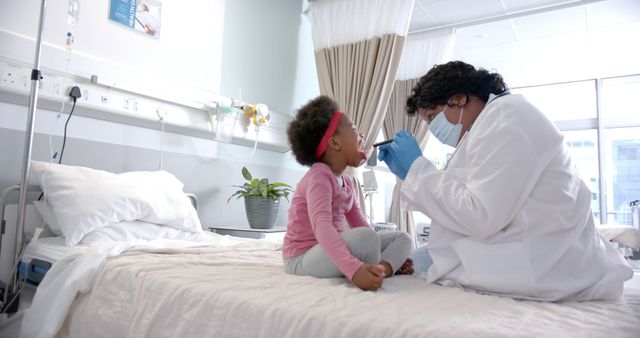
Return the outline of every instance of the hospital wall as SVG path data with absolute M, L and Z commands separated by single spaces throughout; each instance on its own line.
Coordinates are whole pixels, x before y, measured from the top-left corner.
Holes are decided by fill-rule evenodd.
M 106 86 L 151 96 L 178 100 L 182 97 L 196 97 L 194 93 L 219 92 L 222 62 L 221 52 L 224 27 L 224 0 L 161 1 L 161 26 L 158 40 L 108 19 L 110 1 L 79 1 L 80 6 L 79 19 L 73 27 L 68 24 L 67 11 L 68 0 L 47 1 L 43 33 L 41 64 L 43 70 L 51 69 L 85 78 L 95 77 L 97 82 Z M 41 0 L 24 1 L 0 1 L 0 56 L 33 64 Z M 73 52 L 69 62 L 65 59 L 67 35 L 70 31 L 74 35 Z
M 270 1 L 268 6 L 261 1 L 204 1 L 191 0 L 178 2 L 188 11 L 175 9 L 176 2 L 162 1 L 166 14 L 167 24 L 159 41 L 171 41 L 169 22 L 188 25 L 192 22 L 208 22 L 207 32 L 188 32 L 197 36 L 192 42 L 177 40 L 172 41 L 185 50 L 171 56 L 176 62 L 144 66 L 136 56 L 130 62 L 116 51 L 89 57 L 78 52 L 95 48 L 96 53 L 103 50 L 94 45 L 82 45 L 81 40 L 115 46 L 125 41 L 141 41 L 138 51 L 143 52 L 156 45 L 146 37 L 125 30 L 110 22 L 96 31 L 90 24 L 93 17 L 106 16 L 105 6 L 81 0 L 81 18 L 76 28 L 77 48 L 69 66 L 64 65 L 61 40 L 46 33 L 49 26 L 60 32 L 64 25 L 50 22 L 63 19 L 61 1 L 49 1 L 43 58 L 42 67 L 60 70 L 68 67 L 70 73 L 82 76 L 101 70 L 107 75 L 98 77 L 113 82 L 114 87 L 146 95 L 160 95 L 169 88 L 176 88 L 187 96 L 193 91 L 219 93 L 236 98 L 239 91 L 245 102 L 266 103 L 274 111 L 292 114 L 295 108 L 318 94 L 317 79 L 309 31 L 309 23 L 300 14 L 304 1 L 296 2 L 284 0 Z M 246 165 L 254 175 L 295 185 L 307 169 L 296 163 L 291 154 L 259 149 L 248 159 L 252 147 L 217 142 L 212 139 L 180 133 L 164 133 L 163 168 L 177 176 L 185 185 L 185 191 L 196 194 L 200 200 L 200 216 L 204 227 L 215 225 L 247 225 L 242 200 L 226 201 L 235 189 L 231 185 L 244 183 L 239 169 Z M 74 115 L 70 121 L 63 163 L 84 166 L 116 172 L 159 169 L 161 131 L 107 120 Z M 0 46 L 0 57 L 32 63 L 34 43 L 21 36 L 35 36 L 37 24 L 37 1 L 19 2 L 2 2 L 0 10 L 0 40 L 11 43 Z M 27 106 L 0 101 L 0 189 L 18 184 L 20 178 L 27 110 Z M 58 118 L 55 110 L 37 109 L 32 159 L 49 161 L 49 134 L 55 149 L 59 150 L 66 114 Z M 276 226 L 286 225 L 287 201 L 282 202 Z M 159 72 L 159 81 L 141 79 L 137 74 Z M 260 52 L 247 51 L 246 46 L 259 46 Z M 194 72 L 195 68 L 203 68 L 203 73 Z M 202 5 L 210 11 L 197 10 Z M 67 103 L 65 113 L 71 108 Z M 142 67 L 140 73 L 133 70 Z
M 236 189 L 231 185 L 243 183 L 241 168 L 246 165 L 254 175 L 282 181 L 294 185 L 305 172 L 296 165 L 291 165 L 290 153 L 281 153 L 258 149 L 255 155 L 245 161 L 229 160 L 227 156 L 245 156 L 251 152 L 250 148 L 227 144 L 221 145 L 214 141 L 168 133 L 165 136 L 165 149 L 163 159 L 163 168 L 178 177 L 185 185 L 184 191 L 196 194 L 200 201 L 200 217 L 204 226 L 248 226 L 244 213 L 243 201 L 234 199 L 227 204 L 227 199 Z M 160 155 L 158 142 L 161 137 L 157 131 L 77 116 L 69 122 L 70 134 L 78 136 L 68 138 L 63 159 L 64 164 L 85 166 L 115 172 L 142 170 L 158 170 Z M 2 166 L 0 178 L 0 189 L 17 184 L 20 178 L 23 145 L 24 141 L 25 107 L 17 105 L 0 102 L 0 162 Z M 49 138 L 47 131 L 55 122 L 57 113 L 39 109 L 37 116 L 32 159 L 48 162 Z M 275 225 L 286 225 L 286 210 L 288 205 L 284 199 Z M 63 140 L 57 134 L 51 141 L 59 148 Z M 63 124 L 65 120 L 59 120 L 58 125 Z
M 221 84 L 221 93 L 226 96 L 235 97 L 241 96 L 250 102 L 266 102 L 275 111 L 293 114 L 295 109 L 319 94 L 319 88 L 311 37 L 311 27 L 308 19 L 301 13 L 306 7 L 306 1 L 278 0 L 263 1 L 259 0 L 235 0 L 225 2 L 225 24 L 222 55 L 223 62 Z

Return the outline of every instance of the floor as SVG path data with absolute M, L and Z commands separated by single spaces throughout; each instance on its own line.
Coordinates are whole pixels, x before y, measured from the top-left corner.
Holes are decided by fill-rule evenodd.
M 30 307 L 33 297 L 35 293 L 35 287 L 31 285 L 26 285 L 22 292 L 20 299 L 19 311 L 15 314 L 10 315 L 12 316 L 0 315 L 0 338 L 15 338 L 19 336 L 19 332 L 21 323 L 22 315 L 22 311 Z

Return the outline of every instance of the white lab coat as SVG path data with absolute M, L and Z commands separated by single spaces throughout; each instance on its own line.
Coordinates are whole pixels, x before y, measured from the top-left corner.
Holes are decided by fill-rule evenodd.
M 428 249 L 434 261 L 426 275 L 427 281 L 517 298 L 550 301 L 576 301 L 619 298 L 625 281 L 634 275 L 628 264 L 613 247 L 596 232 L 591 209 L 591 192 L 581 179 L 570 157 L 562 135 L 552 122 L 520 95 L 506 95 L 489 102 L 458 146 L 444 171 L 437 170 L 426 158 L 419 157 L 411 167 L 401 189 L 403 201 L 408 209 L 420 211 L 432 219 Z

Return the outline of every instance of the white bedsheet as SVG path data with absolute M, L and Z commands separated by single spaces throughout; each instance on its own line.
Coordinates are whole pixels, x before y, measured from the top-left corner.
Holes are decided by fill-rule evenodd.
M 54 263 L 63 257 L 67 254 L 81 250 L 85 248 L 75 247 L 67 247 L 65 244 L 65 239 L 61 235 L 56 237 L 46 237 L 40 238 L 36 241 L 29 242 L 29 243 L 25 248 L 23 255 L 22 260 L 28 262 L 34 258 L 46 261 L 52 263 Z
M 263 241 L 217 237 L 206 247 L 187 247 L 192 245 L 168 242 L 156 243 L 156 248 L 130 247 L 120 257 L 107 259 L 98 273 L 98 262 L 116 254 L 125 247 L 115 247 L 65 260 L 68 264 L 54 266 L 45 279 L 46 284 L 51 286 L 65 275 L 77 281 L 64 280 L 64 287 L 83 291 L 71 306 L 72 294 L 65 289 L 38 291 L 33 306 L 48 307 L 48 311 L 30 311 L 24 316 L 22 337 L 49 337 L 54 335 L 71 307 L 69 315 L 58 336 L 87 337 L 385 337 L 637 337 L 640 330 L 640 288 L 627 287 L 622 299 L 615 302 L 566 303 L 562 304 L 522 301 L 462 291 L 458 289 L 426 284 L 422 279 L 407 276 L 395 277 L 385 280 L 383 288 L 376 292 L 364 292 L 340 279 L 322 279 L 284 274 L 278 245 Z M 44 323 L 38 329 L 29 326 Z

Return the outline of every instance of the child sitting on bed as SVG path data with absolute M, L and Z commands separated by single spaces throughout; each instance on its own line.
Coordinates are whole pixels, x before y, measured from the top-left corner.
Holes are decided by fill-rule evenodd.
M 375 290 L 381 287 L 383 278 L 392 276 L 394 272 L 405 274 L 413 273 L 412 262 L 408 258 L 412 245 L 410 237 L 404 232 L 387 232 L 377 233 L 373 231 L 354 196 L 354 190 L 350 178 L 342 175 L 347 166 L 357 167 L 367 159 L 362 149 L 364 143 L 361 134 L 357 131 L 349 117 L 340 112 L 335 102 L 327 96 L 320 96 L 300 108 L 287 130 L 293 153 L 300 164 L 312 167 L 297 185 L 288 214 L 288 225 L 283 244 L 283 258 L 286 271 L 291 274 L 308 275 L 324 278 L 345 276 L 362 290 Z M 345 220 L 352 230 L 344 231 Z

